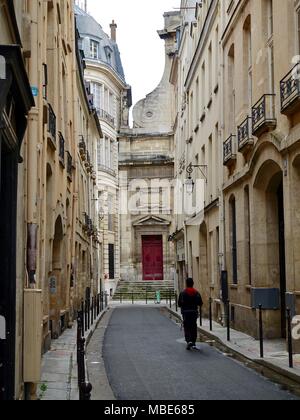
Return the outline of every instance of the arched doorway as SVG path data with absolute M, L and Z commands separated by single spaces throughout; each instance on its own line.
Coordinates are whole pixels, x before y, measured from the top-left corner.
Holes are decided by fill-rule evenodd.
M 63 264 L 62 254 L 63 236 L 63 229 L 62 220 L 60 216 L 56 220 L 55 226 L 55 230 L 53 243 L 52 256 L 52 271 L 50 277 L 49 283 L 50 291 L 50 326 L 52 338 L 58 338 L 61 332 L 61 325 L 60 312 L 62 308 L 61 289 L 61 284 Z
M 270 318 L 270 323 L 269 328 L 272 336 L 286 338 L 286 292 L 287 288 L 286 283 L 286 254 L 284 193 L 283 176 L 282 170 L 276 162 L 272 161 L 268 161 L 262 167 L 258 173 L 255 182 L 255 192 L 256 230 L 257 254 L 256 269 L 257 273 L 256 284 L 260 287 L 280 289 L 280 316 L 275 317 L 274 319 Z

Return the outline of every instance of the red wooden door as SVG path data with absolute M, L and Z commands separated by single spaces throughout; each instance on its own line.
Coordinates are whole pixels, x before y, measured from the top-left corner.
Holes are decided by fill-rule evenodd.
M 143 267 L 143 279 L 146 281 L 159 281 L 164 280 L 163 265 L 163 243 L 162 236 L 142 236 L 142 245 Z

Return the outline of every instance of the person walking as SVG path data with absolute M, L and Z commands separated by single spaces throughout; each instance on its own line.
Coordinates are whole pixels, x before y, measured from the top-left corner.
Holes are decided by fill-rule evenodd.
M 196 345 L 198 333 L 197 325 L 197 321 L 199 314 L 198 308 L 203 306 L 203 302 L 202 298 L 200 294 L 194 287 L 194 282 L 192 278 L 188 278 L 186 281 L 186 289 L 180 294 L 179 298 L 178 305 L 181 309 L 183 320 L 185 334 L 185 338 L 187 343 L 187 350 L 197 349 Z

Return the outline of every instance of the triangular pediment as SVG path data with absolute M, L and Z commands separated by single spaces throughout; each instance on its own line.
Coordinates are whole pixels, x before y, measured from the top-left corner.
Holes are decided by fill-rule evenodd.
M 137 227 L 140 226 L 159 225 L 165 226 L 169 226 L 171 222 L 157 216 L 147 216 L 133 223 L 133 226 Z

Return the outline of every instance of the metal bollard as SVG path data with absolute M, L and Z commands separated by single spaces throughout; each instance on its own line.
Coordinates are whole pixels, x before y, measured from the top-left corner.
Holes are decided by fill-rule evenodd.
M 288 336 L 288 344 L 289 362 L 289 366 L 292 370 L 294 368 L 293 353 L 293 348 L 292 329 L 292 321 L 291 310 L 289 307 L 287 310 L 287 318 Z
M 201 305 L 200 307 L 199 313 L 200 317 L 200 325 L 202 328 L 203 324 L 203 311 L 202 313 L 203 310 Z
M 134 293 L 132 293 L 132 305 L 134 305 Z
M 85 304 L 85 333 L 88 329 L 88 304 L 86 299 Z
M 259 331 L 260 349 L 260 358 L 264 359 L 264 341 L 263 324 L 263 316 L 262 305 L 259 305 Z
M 108 304 L 108 294 L 106 291 L 105 296 L 105 308 L 107 308 Z
M 90 401 L 91 399 L 91 393 L 93 388 L 91 384 L 92 383 L 83 382 L 85 383 L 82 383 L 80 388 L 81 390 L 82 401 Z
M 213 320 L 212 305 L 212 298 L 210 298 L 209 301 L 209 315 L 210 329 L 211 333 L 213 330 Z
M 172 309 L 172 292 L 170 289 L 169 293 L 170 301 L 170 309 Z
M 146 288 L 146 305 L 148 305 L 148 291 Z
M 85 329 L 84 308 L 84 303 L 82 299 L 81 306 L 81 310 L 80 314 L 81 318 L 82 334 L 82 338 L 84 335 Z
M 176 312 L 178 312 L 178 295 L 176 291 L 175 293 L 175 298 Z
M 228 299 L 227 304 L 227 341 L 230 342 L 231 340 L 231 329 L 230 331 L 231 325 L 231 321 L 230 306 L 230 302 Z

